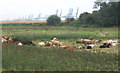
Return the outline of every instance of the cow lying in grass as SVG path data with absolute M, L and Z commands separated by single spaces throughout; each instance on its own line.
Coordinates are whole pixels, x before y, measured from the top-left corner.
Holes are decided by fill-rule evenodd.
M 20 46 L 24 45 L 19 41 L 15 41 L 15 43 L 11 37 L 5 37 L 3 36 L 1 40 L 2 40 L 2 43 L 6 43 L 15 44 Z
M 58 41 L 60 39 L 55 38 L 54 37 L 52 41 L 51 39 L 51 43 L 54 45 L 58 46 L 62 46 L 62 42 Z
M 95 39 L 91 36 L 87 39 L 92 40 L 93 40 Z
M 77 49 L 87 49 L 83 46 L 78 46 Z
M 92 49 L 96 46 L 98 45 L 95 44 L 91 44 L 87 46 L 87 49 Z
M 52 38 L 54 39 L 49 42 L 50 41 L 43 41 L 38 43 L 38 45 L 47 47 L 54 46 L 59 46 L 57 47 L 62 46 L 62 42 L 58 41 L 60 39 L 56 38 Z
M 48 41 L 42 41 L 44 42 L 39 42 L 38 45 L 48 47 L 52 46 L 52 43 Z
M 106 40 L 106 42 L 105 40 L 101 46 L 100 44 L 100 48 L 109 48 L 113 46 L 117 46 L 119 43 L 119 41 L 117 40 Z
M 3 42 L 7 42 L 7 39 L 3 36 L 2 36 L 1 40 L 2 44 Z
M 81 41 L 76 41 L 76 43 L 82 43 L 86 45 L 88 44 L 92 44 L 92 41 L 88 39 L 81 39 Z
M 119 43 L 119 41 L 117 40 L 108 40 L 104 41 L 100 39 L 101 40 L 94 40 L 94 38 L 92 37 L 87 38 L 89 39 L 81 39 L 80 41 L 76 41 L 76 43 L 81 43 L 85 44 L 86 48 L 87 49 L 91 49 L 95 47 L 97 45 L 92 43 L 101 43 L 99 42 L 103 41 L 103 44 L 98 47 L 101 48 L 109 48 L 113 46 L 117 46 Z M 80 48 L 84 49 L 84 47 L 80 46 L 77 48 L 82 49 Z
M 13 44 L 16 44 L 21 46 L 24 45 L 30 45 L 34 46 L 35 44 L 31 41 L 27 41 L 23 40 L 25 41 L 21 40 L 20 40 L 16 38 L 9 37 L 5 37 L 3 36 L 1 40 L 2 40 L 2 42 Z
M 15 42 L 10 42 L 11 44 L 15 44 L 19 46 L 20 46 L 24 45 L 19 41 Z
M 95 43 L 99 43 L 103 40 L 99 39 L 101 40 L 94 40 Z
M 65 46 L 60 46 L 60 48 L 71 50 L 72 50 L 76 49 L 76 47 L 68 45 L 63 45 Z
M 86 45 L 84 46 L 78 46 L 77 48 L 73 46 L 69 45 L 63 45 L 63 43 L 59 41 L 59 39 L 58 38 L 54 38 L 50 41 L 47 41 L 39 42 L 38 45 L 41 45 L 45 47 L 58 46 L 60 48 L 69 49 L 67 50 L 80 49 L 91 49 L 95 47 L 97 45 L 94 43 L 101 43 L 99 42 L 103 41 L 103 44 L 98 47 L 101 48 L 109 48 L 113 46 L 117 46 L 119 43 L 119 41 L 117 40 L 105 40 L 107 41 L 99 40 L 94 40 L 94 38 L 92 37 L 87 38 L 89 39 L 81 39 L 80 41 L 76 41 L 76 43 L 82 43 Z M 5 43 L 4 42 L 6 43 L 15 44 L 20 46 L 25 45 L 30 45 L 34 46 L 35 44 L 31 41 L 21 40 L 17 38 L 7 37 L 2 36 L 1 41 L 1 42 Z
M 100 45 L 99 49 L 100 48 L 110 48 L 112 45 L 109 43 L 103 43 L 103 45 Z
M 1 39 L 2 43 L 5 43 L 3 42 L 8 43 L 9 43 L 13 42 L 12 38 L 8 37 L 4 37 L 4 35 Z
M 25 41 L 19 41 L 24 45 L 30 45 L 35 46 L 35 44 L 31 41 L 27 41 L 23 40 Z

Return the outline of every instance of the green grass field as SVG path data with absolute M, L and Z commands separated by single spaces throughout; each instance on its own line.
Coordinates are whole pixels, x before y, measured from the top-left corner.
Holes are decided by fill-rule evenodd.
M 16 71 L 118 71 L 118 46 L 109 48 L 104 48 L 100 49 L 99 47 L 94 48 L 90 50 L 80 50 L 78 49 L 70 51 L 70 50 L 58 48 L 50 47 L 51 48 L 48 47 L 44 48 L 40 46 L 19 46 L 12 44 L 8 44 L 4 43 L 2 48 L 3 56 L 3 71 L 9 71 L 13 70 Z M 30 40 L 34 42 L 36 44 L 41 41 L 50 41 L 52 38 L 56 37 L 60 39 L 65 45 L 70 45 L 77 46 L 82 44 L 75 44 L 76 39 L 77 40 L 79 40 L 82 38 L 87 38 L 93 35 L 94 39 L 100 39 L 104 40 L 111 39 L 118 39 L 118 28 L 100 28 L 88 27 L 84 28 L 80 27 L 64 26 L 59 26 L 61 27 L 55 26 L 44 26 L 38 27 L 34 26 L 3 26 L 2 34 L 5 36 L 15 37 L 21 39 L 26 40 Z M 103 43 L 98 44 L 99 45 Z M 15 29 L 10 29 L 13 28 Z

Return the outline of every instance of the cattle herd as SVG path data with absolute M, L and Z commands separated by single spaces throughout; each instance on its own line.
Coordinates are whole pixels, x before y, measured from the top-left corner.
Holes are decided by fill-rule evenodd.
M 32 41 L 20 40 L 16 38 L 2 36 L 1 41 L 2 43 L 6 43 L 15 44 L 19 46 L 28 45 L 37 46 L 35 45 L 40 46 L 49 47 L 53 47 L 57 46 L 57 47 L 70 50 L 79 49 L 91 49 L 97 46 L 100 48 L 110 48 L 110 47 L 119 45 L 119 40 L 118 39 L 114 40 L 96 40 L 91 36 L 87 39 L 82 39 L 78 41 L 75 41 L 75 44 L 79 44 L 79 46 L 64 45 L 60 40 L 61 39 L 55 38 L 54 38 L 50 41 L 44 41 L 37 43 L 39 44 L 34 44 Z M 97 45 L 97 43 L 100 43 L 102 45 Z M 82 45 L 83 44 L 85 45 Z

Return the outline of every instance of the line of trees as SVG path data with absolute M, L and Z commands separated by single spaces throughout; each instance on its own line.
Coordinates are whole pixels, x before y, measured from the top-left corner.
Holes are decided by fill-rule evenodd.
M 80 15 L 78 20 L 79 20 L 81 24 L 95 25 L 104 26 L 118 26 L 118 17 L 120 14 L 120 7 L 119 9 L 120 5 L 119 7 L 120 2 L 111 2 L 107 3 L 103 2 L 104 3 L 97 3 L 99 7 L 100 5 L 100 10 L 96 11 L 93 11 L 92 14 L 91 14 L 87 12 L 85 12 Z
M 67 18 L 66 21 L 66 25 L 71 24 L 69 25 L 74 25 L 78 26 L 83 25 L 91 25 L 104 26 L 108 27 L 109 26 L 118 26 L 118 21 L 119 21 L 118 17 L 120 16 L 120 2 L 108 2 L 110 3 L 102 2 L 97 2 L 94 4 L 98 7 L 94 7 L 96 8 L 100 7 L 101 8 L 97 11 L 93 11 L 92 13 L 85 12 L 81 14 L 80 15 L 78 19 L 78 20 L 73 19 L 75 18 Z M 61 19 L 60 21 L 60 18 L 54 15 L 53 15 L 49 17 L 47 21 L 48 21 L 48 24 L 54 24 L 54 25 L 58 23 L 56 22 L 60 23 Z M 52 19 L 53 18 L 55 19 Z

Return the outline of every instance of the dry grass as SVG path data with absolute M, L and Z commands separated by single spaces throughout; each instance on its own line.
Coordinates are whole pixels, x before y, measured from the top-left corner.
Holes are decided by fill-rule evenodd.
M 39 21 L 41 20 L 37 21 L 0 21 L 0 23 L 4 24 L 9 23 L 46 23 L 45 19 L 44 21 Z
M 39 20 L 37 21 L 0 21 L 0 23 L 4 24 L 13 23 L 46 23 L 48 21 L 44 20 L 41 20 L 43 21 Z M 65 22 L 65 20 L 60 21 L 63 22 Z

